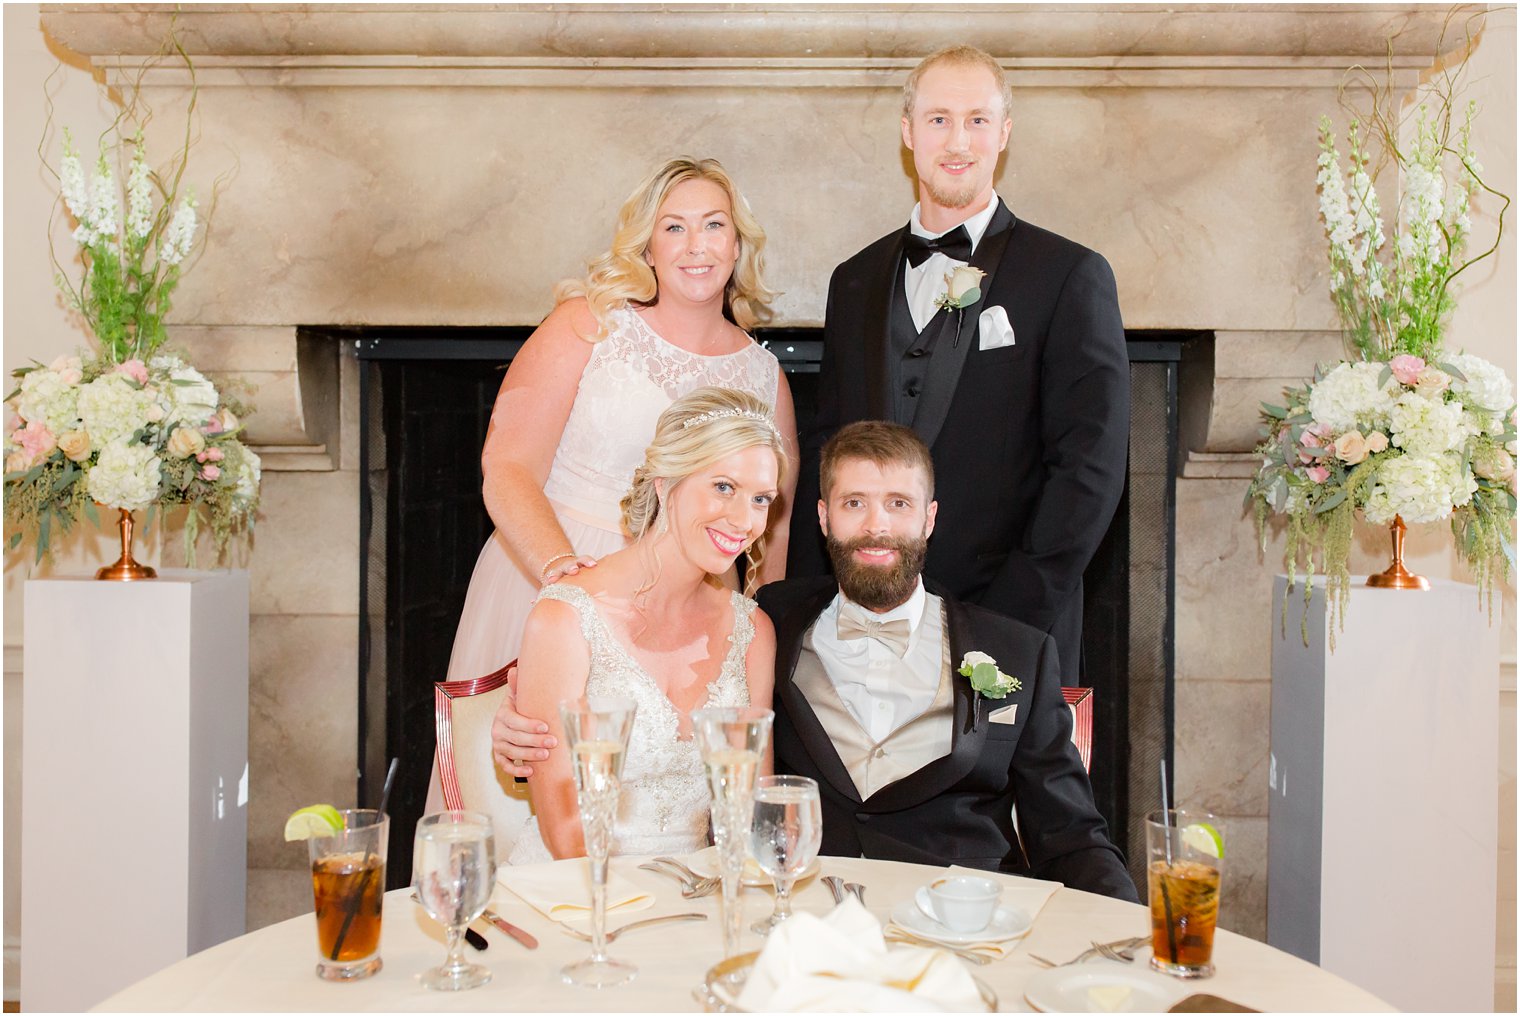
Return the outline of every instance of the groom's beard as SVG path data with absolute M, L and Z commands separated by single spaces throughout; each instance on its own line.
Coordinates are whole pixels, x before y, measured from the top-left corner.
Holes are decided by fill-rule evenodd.
M 944 208 L 955 209 L 963 208 L 970 204 L 976 197 L 979 189 L 977 184 L 969 181 L 956 188 L 948 189 L 940 185 L 936 179 L 932 177 L 924 183 L 935 203 Z M 947 157 L 948 161 L 957 161 L 961 156 Z M 968 154 L 964 157 L 965 161 L 971 161 L 972 157 Z
M 927 551 L 927 538 L 876 536 L 861 536 L 846 542 L 828 536 L 826 542 L 835 575 L 841 589 L 849 599 L 869 610 L 884 611 L 899 606 L 910 598 L 916 588 Z M 863 564 L 854 557 L 854 551 L 863 548 L 890 548 L 898 553 L 895 562 L 888 565 Z

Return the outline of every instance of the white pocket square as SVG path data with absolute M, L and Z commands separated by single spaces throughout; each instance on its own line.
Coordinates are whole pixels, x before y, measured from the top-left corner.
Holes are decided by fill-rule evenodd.
M 1014 704 L 999 708 L 991 712 L 988 717 L 989 721 L 993 723 L 1012 724 L 1016 722 L 1016 712 L 1019 704 Z
M 1015 346 L 1015 336 L 1005 310 L 1002 306 L 994 305 L 984 310 L 978 317 L 979 350 L 988 350 Z

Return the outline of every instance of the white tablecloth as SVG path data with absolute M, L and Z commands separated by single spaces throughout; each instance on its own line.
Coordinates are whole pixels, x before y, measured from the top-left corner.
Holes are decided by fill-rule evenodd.
M 470 956 L 494 970 L 493 981 L 482 988 L 455 994 L 428 991 L 419 986 L 416 975 L 443 960 L 444 936 L 404 889 L 387 894 L 381 951 L 385 968 L 373 977 L 353 983 L 330 983 L 316 977 L 315 919 L 307 914 L 219 945 L 173 965 L 104 1001 L 96 1011 L 658 1011 L 699 1012 L 692 990 L 722 954 L 717 897 L 683 902 L 674 882 L 637 869 L 638 858 L 616 858 L 612 863 L 617 873 L 658 893 L 655 907 L 613 919 L 609 925 L 669 913 L 700 911 L 710 914 L 708 921 L 673 924 L 631 933 L 611 944 L 610 955 L 638 964 L 639 974 L 630 984 L 598 991 L 561 984 L 558 968 L 587 954 L 589 947 L 501 889 L 495 910 L 538 937 L 542 947 L 530 952 L 481 921 L 491 948 Z M 1315 966 L 1247 938 L 1221 931 L 1214 946 L 1217 975 L 1196 987 L 1263 1011 L 1391 1011 L 1387 1003 Z M 1025 942 L 1006 959 L 971 970 L 998 993 L 1001 1011 L 1030 1011 L 1022 987 L 1041 967 L 1028 957 L 1031 952 L 1061 961 L 1077 954 L 1093 940 L 1106 941 L 1147 933 L 1149 913 L 1142 907 L 1063 888 L 1044 906 Z M 822 872 L 865 884 L 868 907 L 885 923 L 891 910 L 940 869 L 863 859 L 823 858 Z M 748 931 L 748 925 L 770 911 L 771 893 L 753 889 L 745 891 L 745 950 L 761 948 L 764 940 Z M 833 906 L 827 888 L 815 880 L 799 888 L 795 908 L 822 914 Z

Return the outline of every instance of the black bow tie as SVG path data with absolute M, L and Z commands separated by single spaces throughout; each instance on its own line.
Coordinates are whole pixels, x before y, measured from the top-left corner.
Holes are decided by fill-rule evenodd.
M 906 236 L 905 247 L 909 262 L 912 267 L 918 267 L 934 253 L 939 252 L 952 259 L 962 262 L 969 262 L 972 252 L 972 242 L 963 224 L 936 238 L 925 238 L 911 232 Z

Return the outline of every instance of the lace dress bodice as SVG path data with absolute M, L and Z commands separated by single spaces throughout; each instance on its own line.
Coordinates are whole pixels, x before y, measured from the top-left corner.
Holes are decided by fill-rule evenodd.
M 586 696 L 618 696 L 632 699 L 638 705 L 624 766 L 619 810 L 614 829 L 613 854 L 675 854 L 692 852 L 707 845 L 710 801 L 705 772 L 695 737 L 679 737 L 681 715 L 664 692 L 615 637 L 585 590 L 567 583 L 543 587 L 538 599 L 556 599 L 570 604 L 576 611 L 591 656 Z M 697 708 L 750 705 L 744 661 L 755 631 L 752 616 L 755 603 L 731 591 L 733 626 L 725 659 Z M 551 859 L 538 832 L 535 817 L 518 840 L 509 859 L 514 865 Z
M 730 354 L 707 356 L 683 350 L 658 335 L 635 310 L 626 307 L 613 312 L 608 336 L 597 343 L 585 368 L 544 488 L 545 495 L 552 501 L 579 514 L 583 521 L 617 533 L 621 531 L 619 506 L 637 467 L 641 464 L 659 416 L 672 402 L 700 386 L 718 386 L 750 392 L 774 408 L 778 382 L 778 360 L 755 342 Z

